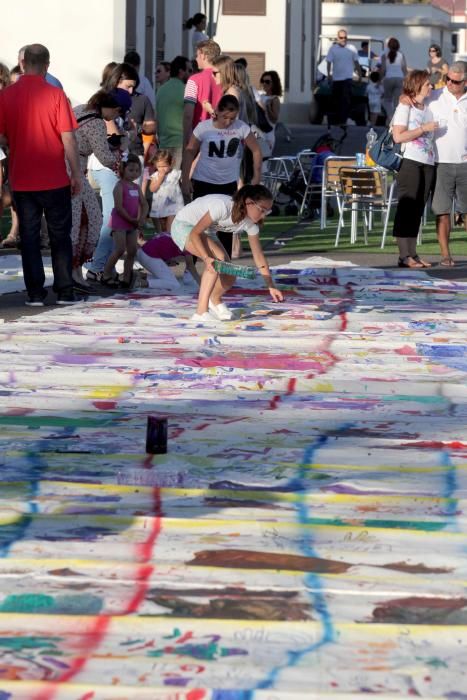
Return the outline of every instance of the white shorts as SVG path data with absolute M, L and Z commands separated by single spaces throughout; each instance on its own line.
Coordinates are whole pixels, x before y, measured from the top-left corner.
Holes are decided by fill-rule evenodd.
M 171 235 L 172 239 L 181 251 L 185 251 L 185 246 L 192 229 L 193 229 L 193 225 L 186 222 L 180 221 L 175 219 L 171 226 Z
M 175 219 L 172 224 L 171 229 L 171 235 L 172 239 L 181 250 L 185 250 L 187 240 L 193 228 L 192 224 Z M 223 248 L 222 244 L 217 236 L 214 232 L 207 231 L 206 234 L 215 242 Z

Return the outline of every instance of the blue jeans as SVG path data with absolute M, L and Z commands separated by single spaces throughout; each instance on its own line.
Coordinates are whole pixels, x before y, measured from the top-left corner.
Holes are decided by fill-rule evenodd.
M 43 213 L 46 219 L 50 243 L 52 263 L 54 277 L 53 290 L 61 295 L 73 292 L 73 283 L 71 274 L 72 268 L 72 251 L 71 232 L 72 224 L 71 193 L 70 186 L 42 191 L 13 191 L 13 197 L 19 222 L 19 230 L 24 281 L 29 296 L 40 296 L 44 290 L 45 277 L 41 251 L 41 221 Z
M 84 266 L 89 270 L 96 273 L 103 270 L 109 256 L 113 249 L 113 242 L 111 234 L 111 228 L 108 224 L 110 219 L 111 212 L 114 205 L 113 192 L 115 186 L 119 179 L 114 172 L 107 168 L 98 170 L 91 170 L 92 177 L 98 184 L 100 188 L 100 194 L 102 202 L 103 225 L 100 232 L 99 240 L 93 255 L 92 261 Z

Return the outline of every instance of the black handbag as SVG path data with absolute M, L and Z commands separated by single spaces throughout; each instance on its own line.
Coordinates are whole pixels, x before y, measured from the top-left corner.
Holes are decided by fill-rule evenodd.
M 256 120 L 255 125 L 264 133 L 270 133 L 274 127 L 270 123 L 267 118 L 264 110 L 260 107 L 258 103 L 256 103 Z
M 400 169 L 403 157 L 401 150 L 400 145 L 395 143 L 392 136 L 392 129 L 388 128 L 381 134 L 373 145 L 369 150 L 369 155 L 376 164 L 388 170 L 397 172 Z

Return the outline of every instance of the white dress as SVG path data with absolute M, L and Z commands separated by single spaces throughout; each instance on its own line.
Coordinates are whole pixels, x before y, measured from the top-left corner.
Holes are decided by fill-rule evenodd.
M 163 218 L 169 216 L 175 216 L 179 210 L 183 208 L 184 202 L 179 183 L 181 175 L 181 171 L 177 169 L 172 169 L 166 176 L 163 182 L 157 191 L 152 194 L 152 202 L 150 216 L 156 218 Z M 157 176 L 157 172 L 150 177 L 154 180 Z

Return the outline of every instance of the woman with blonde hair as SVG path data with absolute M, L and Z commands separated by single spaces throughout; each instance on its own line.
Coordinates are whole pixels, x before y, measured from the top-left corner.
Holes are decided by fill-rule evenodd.
M 222 91 L 222 95 L 231 95 L 237 98 L 240 105 L 239 118 L 247 123 L 245 111 L 246 110 L 243 96 L 239 81 L 237 66 L 231 57 L 227 55 L 221 55 L 212 61 L 212 74 L 217 85 L 221 87 Z M 205 101 L 203 104 L 204 109 L 212 116 L 215 116 L 215 111 L 209 102 Z

